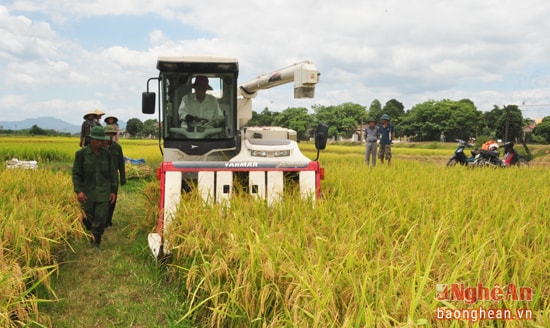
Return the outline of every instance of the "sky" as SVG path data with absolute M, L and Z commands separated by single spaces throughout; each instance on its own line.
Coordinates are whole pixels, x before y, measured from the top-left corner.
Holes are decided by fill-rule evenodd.
M 240 68 L 239 81 L 244 82 L 260 75 L 305 60 L 313 62 L 321 73 L 314 99 L 293 99 L 292 84 L 261 91 L 254 101 L 253 110 L 260 112 L 266 107 L 273 111 L 281 111 L 289 107 L 334 106 L 349 102 L 369 107 L 375 98 L 384 104 L 392 98 L 402 102 L 406 110 L 428 100 L 471 99 L 480 111 L 489 111 L 495 106 L 518 105 L 526 118 L 541 118 L 550 115 L 550 4 L 548 0 L 459 0 L 455 1 L 429 0 L 406 1 L 398 0 L 341 0 L 337 1 L 291 0 L 200 0 L 146 0 L 2 0 L 0 7 L 0 121 L 15 121 L 43 116 L 51 116 L 79 125 L 85 113 L 97 108 L 124 121 L 134 117 L 143 120 L 159 117 L 141 114 L 141 93 L 145 91 L 147 78 L 159 76 L 155 63 L 158 56 L 177 55 L 205 55 L 238 58 Z

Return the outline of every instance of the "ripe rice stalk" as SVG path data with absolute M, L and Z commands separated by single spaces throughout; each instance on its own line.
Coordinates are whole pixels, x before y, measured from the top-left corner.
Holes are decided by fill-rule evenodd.
M 55 298 L 55 293 L 50 285 L 50 275 L 57 271 L 59 251 L 63 245 L 70 245 L 72 238 L 86 235 L 78 221 L 78 206 L 73 192 L 70 177 L 62 173 L 43 170 L 10 170 L 0 169 L 0 210 L 1 262 L 9 265 L 0 266 L 0 277 L 9 277 L 9 279 L 0 279 L 1 294 L 6 296 L 5 301 L 0 303 L 0 321 L 0 326 L 12 326 L 22 324 L 32 324 L 38 317 L 37 303 L 41 301 L 34 296 L 34 291 L 39 285 Z
M 440 326 L 434 315 L 435 307 L 443 305 L 435 298 L 436 284 L 460 282 L 474 285 L 481 282 L 489 286 L 511 282 L 521 285 L 533 285 L 535 296 L 528 306 L 537 310 L 535 322 L 541 323 L 550 310 L 542 295 L 548 294 L 547 269 L 550 259 L 547 212 L 550 204 L 550 189 L 543 178 L 549 171 L 543 167 L 515 168 L 507 170 L 470 170 L 466 168 L 448 169 L 441 164 L 395 159 L 391 168 L 379 165 L 375 168 L 365 167 L 362 156 L 343 152 L 338 154 L 324 153 L 322 160 L 326 170 L 326 179 L 323 183 L 323 197 L 314 206 L 291 195 L 275 206 L 268 207 L 262 202 L 254 202 L 245 194 L 236 195 L 229 208 L 218 206 L 203 206 L 195 193 L 184 194 L 172 227 L 170 244 L 174 245 L 172 279 L 185 282 L 187 294 L 194 297 L 193 304 L 206 300 L 201 307 L 189 307 L 189 315 L 199 320 L 215 317 L 208 325 L 240 326 L 267 326 L 282 322 L 301 327 L 330 326 L 347 327 L 427 324 Z M 512 309 L 527 305 L 519 302 L 504 305 Z
M 129 164 L 125 164 L 125 171 L 127 179 L 141 179 L 151 177 L 152 173 L 151 167 L 149 165 L 145 164 L 137 165 Z

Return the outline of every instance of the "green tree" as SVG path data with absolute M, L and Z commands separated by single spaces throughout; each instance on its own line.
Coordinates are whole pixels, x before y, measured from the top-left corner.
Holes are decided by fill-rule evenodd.
M 388 114 L 390 117 L 393 124 L 398 124 L 400 120 L 400 119 L 405 113 L 403 104 L 395 99 L 392 99 L 387 102 L 386 103 L 382 109 L 382 114 Z
M 310 128 L 313 121 L 313 116 L 309 114 L 307 109 L 302 107 L 289 107 L 279 114 L 274 117 L 273 123 L 276 125 L 294 130 L 296 131 L 299 140 L 306 140 L 308 137 L 308 132 Z
M 443 113 L 438 113 L 435 99 L 428 101 L 415 105 L 400 122 L 398 130 L 405 135 L 410 137 L 414 140 L 432 140 L 439 137 L 442 127 L 437 123 L 443 120 Z
M 399 137 L 404 135 L 400 127 L 400 123 L 405 114 L 404 105 L 400 102 L 395 99 L 390 99 L 392 100 L 387 101 L 381 111 L 381 114 L 386 114 L 390 116 L 391 122 L 393 125 L 397 127 L 395 134 Z M 374 118 L 378 121 L 380 120 L 380 116 Z
M 499 108 L 498 106 L 494 105 L 492 110 L 487 112 L 483 113 L 483 117 L 485 122 L 485 128 L 482 134 L 485 135 L 496 138 L 496 132 L 498 125 L 497 121 L 498 121 L 503 114 L 504 113 L 503 109 Z
M 523 128 L 527 123 L 522 114 L 521 111 L 517 105 L 511 105 L 503 106 L 502 108 L 495 105 L 492 110 L 483 114 L 486 125 L 485 134 L 495 138 L 507 141 L 512 141 L 517 138 L 522 140 L 523 136 Z
M 525 125 L 523 117 L 521 111 L 517 105 L 506 105 L 502 110 L 502 114 L 497 120 L 496 134 L 497 138 L 507 141 L 522 140 L 523 136 L 523 126 Z
M 365 107 L 358 104 L 348 102 L 337 106 L 329 106 L 327 107 L 321 106 L 314 108 L 316 121 L 324 123 L 329 126 L 329 135 L 333 137 L 343 136 L 348 137 L 357 132 L 357 127 L 363 122 L 367 121 L 367 113 Z
M 144 120 L 141 134 L 144 136 L 157 136 L 159 131 L 158 126 L 158 121 L 155 119 L 149 119 L 145 121 Z
M 461 139 L 466 140 L 470 137 L 475 136 L 478 126 L 479 112 L 472 101 L 468 99 L 464 99 L 459 101 L 442 100 L 439 105 L 450 115 L 444 119 L 441 124 L 443 128 L 442 132 L 444 132 L 449 140 Z
M 438 140 L 442 132 L 446 134 L 447 140 L 462 139 L 467 139 L 472 136 L 476 135 L 476 132 L 479 128 L 480 113 L 472 102 L 466 99 L 465 100 L 455 101 L 445 99 L 438 101 L 432 100 L 416 105 L 405 115 L 399 125 L 399 129 L 403 131 L 404 135 L 413 136 L 417 140 L 431 141 Z
M 258 113 L 254 111 L 252 113 L 252 118 L 247 124 L 247 126 L 270 126 L 274 125 L 275 118 L 281 113 L 275 112 L 271 112 L 267 107 L 260 113 Z
M 382 106 L 381 102 L 377 99 L 374 99 L 371 103 L 369 107 L 368 114 L 369 119 L 371 117 L 375 119 L 378 122 L 382 114 Z
M 550 140 L 550 116 L 548 116 L 543 118 L 542 122 L 540 124 L 536 125 L 533 131 L 533 135 L 535 140 L 541 143 L 548 143 Z
M 33 135 L 47 135 L 47 131 L 41 128 L 36 125 L 33 125 L 29 131 L 30 134 Z
M 142 121 L 137 118 L 132 118 L 127 121 L 126 126 L 126 130 L 131 137 L 135 137 L 141 132 L 143 128 L 143 124 Z

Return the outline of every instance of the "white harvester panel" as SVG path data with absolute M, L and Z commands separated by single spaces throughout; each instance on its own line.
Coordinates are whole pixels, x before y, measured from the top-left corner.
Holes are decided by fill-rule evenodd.
M 165 179 L 164 209 L 164 218 L 163 233 L 167 235 L 171 223 L 176 214 L 177 208 L 180 204 L 182 184 L 182 172 L 166 172 Z M 171 249 L 165 244 L 165 249 L 167 250 Z
M 316 190 L 316 171 L 301 171 L 299 174 L 299 183 L 301 198 L 304 199 L 310 199 L 315 200 Z
M 251 195 L 256 199 L 266 199 L 266 171 L 251 171 L 249 174 L 249 190 Z
M 166 172 L 165 178 L 164 213 L 165 223 L 164 227 L 166 233 L 166 227 L 172 220 L 175 215 L 178 206 L 180 202 L 181 193 L 182 185 L 182 172 Z
M 214 202 L 221 203 L 225 203 L 229 201 L 232 194 L 233 184 L 233 173 L 230 171 L 198 171 L 198 189 L 202 199 L 205 203 L 210 204 Z
M 199 171 L 198 174 L 198 189 L 200 194 L 202 198 L 206 203 L 210 203 L 215 201 L 214 195 L 215 185 L 215 172 L 211 171 Z
M 282 171 L 267 171 L 267 190 L 269 190 L 267 197 L 268 205 L 271 205 L 276 202 L 280 201 L 283 195 L 284 191 L 284 177 Z
M 216 202 L 219 203 L 229 204 L 229 202 L 232 192 L 232 186 L 233 176 L 231 171 L 217 171 L 216 174 Z

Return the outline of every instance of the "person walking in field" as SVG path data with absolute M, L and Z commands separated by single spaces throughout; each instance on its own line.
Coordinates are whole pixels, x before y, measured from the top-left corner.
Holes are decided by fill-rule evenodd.
M 114 129 L 116 133 L 111 138 L 112 141 L 118 142 L 119 127 L 118 122 L 118 118 L 114 116 L 110 115 L 105 118 L 104 121 L 106 125 L 106 126 L 111 125 Z
M 94 112 L 96 115 L 96 122 L 95 126 L 96 125 L 102 126 L 101 121 L 102 116 L 106 113 L 98 109 L 95 109 Z
M 379 153 L 378 155 L 380 160 L 383 165 L 385 159 L 390 167 L 391 161 L 392 156 L 391 147 L 392 141 L 395 136 L 394 126 L 390 122 L 390 116 L 384 113 L 381 117 L 382 123 L 379 127 L 380 139 Z
M 125 162 L 122 147 L 115 140 L 117 133 L 116 128 L 112 125 L 106 125 L 104 128 L 105 133 L 109 138 L 109 140 L 105 140 L 104 143 L 105 147 L 110 151 L 113 162 L 116 170 L 118 174 L 120 185 L 123 187 L 126 183 Z M 114 201 L 109 203 L 109 211 L 107 219 L 105 225 L 106 228 L 112 226 L 112 219 L 116 205 L 118 197 L 118 183 L 117 188 L 115 192 L 116 197 Z
M 379 133 L 379 127 L 375 125 L 376 121 L 372 118 L 369 118 L 367 122 L 368 122 L 368 126 L 365 130 L 366 146 L 366 164 L 369 165 L 371 161 L 373 168 L 376 164 L 377 146 L 378 137 Z
M 93 112 L 87 112 L 84 116 L 83 118 L 84 120 L 81 126 L 80 141 L 80 147 L 84 147 L 88 145 L 90 143 L 90 139 L 89 136 L 92 128 L 97 125 L 97 115 L 95 111 L 91 111 Z
M 92 245 L 96 250 L 99 250 L 101 239 L 105 226 L 109 211 L 109 203 L 114 203 L 116 199 L 116 195 L 118 180 L 111 154 L 104 146 L 104 141 L 110 139 L 105 134 L 103 127 L 96 126 L 91 129 L 89 145 L 80 149 L 76 152 L 72 169 L 72 178 L 74 190 L 80 203 L 83 214 L 83 223 L 87 230 L 92 232 L 93 236 Z

